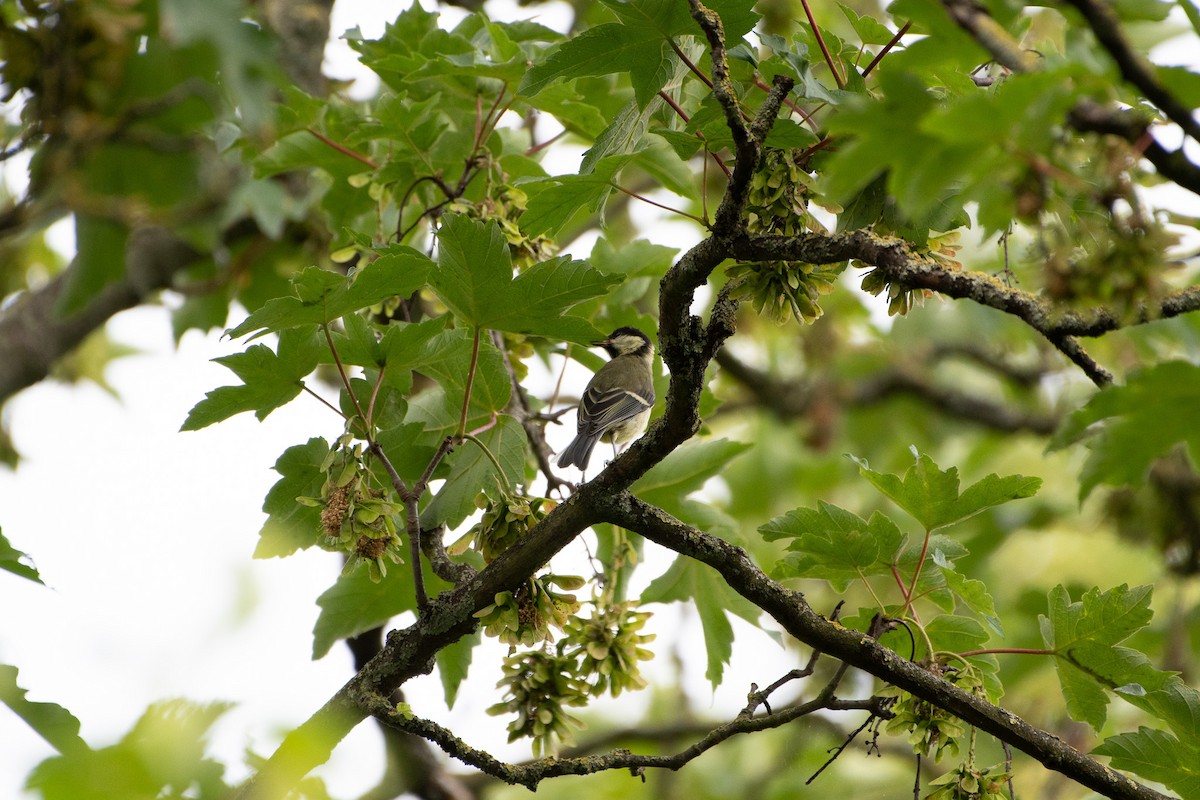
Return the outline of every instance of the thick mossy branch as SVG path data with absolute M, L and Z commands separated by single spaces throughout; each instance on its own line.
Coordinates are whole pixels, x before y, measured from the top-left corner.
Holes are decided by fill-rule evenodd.
M 1112 382 L 1112 376 L 1097 364 L 1079 345 L 1074 337 L 1096 337 L 1126 327 L 1200 310 L 1200 286 L 1192 286 L 1167 295 L 1153 303 L 1143 303 L 1132 312 L 1124 315 L 1103 306 L 1086 309 L 1062 308 L 1034 294 L 1008 286 L 991 275 L 951 268 L 918 253 L 905 241 L 881 237 L 864 229 L 840 234 L 827 235 L 811 233 L 793 237 L 772 236 L 756 237 L 747 236 L 736 240 L 729 255 L 740 260 L 788 260 L 819 264 L 856 260 L 881 270 L 887 281 L 907 289 L 931 290 L 949 297 L 970 300 L 1015 316 L 1039 333 L 1075 363 L 1099 386 Z
M 1166 800 L 1166 796 L 1148 788 L 1086 756 L 1054 736 L 1031 725 L 1007 711 L 948 682 L 886 648 L 867 635 L 843 627 L 817 614 L 799 592 L 788 590 L 764 574 L 742 549 L 705 533 L 626 493 L 608 499 L 602 510 L 606 522 L 623 527 L 680 554 L 700 561 L 718 570 L 730 587 L 770 615 L 793 637 L 831 657 L 844 661 L 943 709 L 1037 759 L 1046 766 L 1107 797 L 1146 800 Z

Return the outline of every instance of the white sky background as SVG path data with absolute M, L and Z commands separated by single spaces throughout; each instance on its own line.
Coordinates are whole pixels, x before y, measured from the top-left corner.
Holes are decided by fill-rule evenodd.
M 244 344 L 189 332 L 175 350 L 165 310 L 146 307 L 120 314 L 110 325 L 111 336 L 144 352 L 115 362 L 106 375 L 118 398 L 88 384 L 70 387 L 45 380 L 11 400 L 4 412 L 23 461 L 16 473 L 0 470 L 0 527 L 14 546 L 31 554 L 49 588 L 0 573 L 0 662 L 15 665 L 31 700 L 58 702 L 81 719 L 83 738 L 95 748 L 113 743 L 154 701 L 180 697 L 200 702 L 229 701 L 236 705 L 215 728 L 212 751 L 240 779 L 245 747 L 268 755 L 285 731 L 307 719 L 352 673 L 349 653 L 340 645 L 321 661 L 311 661 L 311 633 L 318 611 L 314 600 L 337 578 L 338 557 L 315 549 L 286 559 L 251 560 L 262 518 L 262 497 L 279 476 L 270 468 L 282 450 L 316 435 L 334 439 L 343 427 L 327 409 L 301 398 L 259 423 L 248 413 L 192 434 L 177 432 L 189 409 L 208 391 L 236 379 L 210 359 L 242 350 Z M 676 605 L 658 612 L 650 630 L 660 633 L 648 674 L 668 675 L 676 640 L 689 670 L 688 690 L 697 708 L 729 713 L 741 707 L 752 680 L 763 686 L 799 664 L 762 635 L 751 631 L 740 639 L 726 681 L 714 697 L 703 677 L 705 665 L 699 624 Z M 483 710 L 497 700 L 498 659 L 503 647 L 478 648 L 475 663 L 454 710 L 447 713 L 436 676 L 423 677 L 405 686 L 415 710 L 467 735 L 469 742 L 515 760 L 528 756 L 527 745 L 505 746 L 504 718 L 485 717 Z M 341 745 L 322 773 L 335 797 L 352 797 L 370 788 L 380 775 L 382 747 L 373 724 L 363 724 Z M 0 708 L 0 797 L 29 797 L 21 788 L 31 767 L 54 752 L 14 715 Z M 334 36 L 357 24 L 372 39 L 409 3 L 405 0 L 339 0 L 334 10 Z M 342 41 L 330 46 L 328 73 L 362 80 L 364 96 L 374 85 Z M 661 223 L 647 236 L 677 246 L 697 237 L 692 229 Z M 559 571 L 587 574 L 578 543 L 553 562 Z M 649 544 L 650 568 L 641 571 L 647 581 L 669 563 L 669 556 Z M 567 12 L 537 8 L 537 20 L 561 29 Z M 551 427 L 552 444 L 566 445 L 573 419 L 568 415 L 565 427 Z M 498 18 L 528 17 L 529 10 L 488 6 Z M 588 376 L 580 369 L 568 373 L 567 386 L 579 391 Z M 463 12 L 443 8 L 443 22 L 451 25 Z M 570 162 L 551 172 L 574 170 Z
M 128 731 L 150 703 L 171 698 L 235 703 L 216 726 L 211 750 L 240 780 L 245 748 L 268 755 L 286 731 L 305 720 L 353 674 L 348 650 L 338 645 L 321 662 L 310 659 L 317 596 L 334 582 L 341 566 L 337 556 L 314 549 L 285 559 L 253 560 L 263 497 L 278 476 L 271 468 L 283 449 L 318 435 L 331 440 L 342 431 L 341 421 L 315 401 L 297 400 L 259 423 L 248 413 L 197 432 L 178 432 L 187 412 L 208 391 L 237 379 L 210 359 L 244 349 L 244 344 L 190 331 L 174 349 L 166 310 L 148 306 L 123 313 L 110 322 L 110 336 L 143 352 L 112 363 L 106 374 L 117 398 L 91 384 L 69 386 L 46 380 L 14 397 L 4 412 L 22 460 L 16 474 L 0 468 L 0 526 L 11 544 L 33 556 L 46 587 L 0 572 L 0 663 L 15 665 L 31 700 L 57 702 L 81 720 L 83 737 L 93 748 L 110 745 Z M 718 697 L 708 689 L 699 623 L 681 617 L 676 607 L 658 612 L 658 659 L 645 670 L 669 676 L 671 642 L 682 626 L 696 707 L 741 708 L 750 682 L 769 683 L 797 664 L 760 633 L 745 639 Z M 446 712 L 437 676 L 425 676 L 404 687 L 415 710 L 466 734 L 470 743 L 514 759 L 528 758 L 528 743 L 506 746 L 505 719 L 485 716 L 484 710 L 499 699 L 494 687 L 503 647 L 478 648 L 474 665 L 453 712 Z M 382 747 L 374 724 L 363 724 L 339 748 L 322 773 L 336 797 L 352 797 L 370 788 L 381 775 Z M 54 751 L 9 710 L 0 708 L 0 797 L 33 797 L 22 788 L 30 769 Z M 371 39 L 409 3 L 339 0 L 334 10 L 334 37 L 356 24 Z M 364 96 L 375 86 L 343 41 L 329 48 L 327 73 L 361 79 Z M 589 575 L 578 543 L 553 561 L 557 571 Z M 646 581 L 670 564 L 668 554 L 651 552 Z M 657 241 L 695 241 L 693 230 L 651 233 Z M 552 429 L 553 443 L 561 448 L 569 439 L 573 416 Z M 539 8 L 537 20 L 561 28 L 567 16 Z M 578 393 L 588 376 L 582 369 L 568 373 L 567 390 Z M 506 15 L 492 7 L 493 15 L 514 20 L 531 14 L 514 6 Z M 453 24 L 463 12 L 442 8 L 444 24 Z M 574 170 L 573 162 L 551 172 Z

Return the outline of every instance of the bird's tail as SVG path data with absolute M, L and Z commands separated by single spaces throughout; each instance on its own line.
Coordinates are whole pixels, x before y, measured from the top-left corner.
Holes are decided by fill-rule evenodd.
M 577 466 L 581 471 L 586 469 L 592 451 L 599 438 L 598 436 L 589 436 L 581 434 L 575 438 L 561 454 L 557 461 L 557 465 L 561 467 L 571 465 Z

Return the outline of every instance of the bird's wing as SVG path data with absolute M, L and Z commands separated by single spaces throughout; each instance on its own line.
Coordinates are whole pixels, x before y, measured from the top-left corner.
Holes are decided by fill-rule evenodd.
M 645 411 L 653 405 L 653 399 L 648 399 L 633 391 L 619 388 L 603 388 L 592 386 L 587 391 L 581 401 L 578 419 L 578 433 L 592 435 L 600 433 L 615 425 L 630 419 Z

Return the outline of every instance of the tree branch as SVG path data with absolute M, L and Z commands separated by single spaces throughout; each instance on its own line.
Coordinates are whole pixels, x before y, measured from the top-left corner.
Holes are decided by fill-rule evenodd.
M 170 285 L 174 276 L 201 257 L 198 252 L 164 228 L 148 227 L 132 231 L 126 250 L 124 276 L 103 288 L 75 313 L 64 317 L 58 310 L 65 291 L 81 268 L 78 258 L 62 273 L 37 290 L 26 292 L 0 311 L 0 344 L 6 356 L 0 360 L 0 404 L 19 391 L 46 378 L 53 364 L 80 344 L 87 336 L 101 327 L 115 314 L 146 302 L 154 293 Z
M 432 721 L 399 713 L 386 703 L 379 703 L 375 718 L 394 729 L 419 736 L 435 744 L 452 757 L 502 781 L 535 790 L 541 781 L 563 775 L 583 775 L 616 769 L 627 769 L 640 776 L 646 768 L 677 770 L 719 744 L 737 735 L 777 728 L 820 710 L 868 710 L 874 715 L 887 717 L 890 698 L 873 698 L 851 701 L 839 700 L 830 692 L 823 692 L 811 701 L 793 706 L 775 713 L 758 716 L 742 715 L 711 730 L 698 741 L 670 756 L 636 754 L 626 750 L 614 750 L 608 753 L 566 758 L 549 757 L 522 764 L 510 764 L 469 745 L 446 728 Z
M 1163 176 L 1193 193 L 1200 194 L 1200 168 L 1188 159 L 1182 149 L 1170 152 L 1149 134 L 1149 121 L 1136 111 L 1106 108 L 1090 100 L 1080 100 L 1068 114 L 1068 123 L 1078 131 L 1116 135 L 1131 143 L 1144 143 L 1143 154 Z M 949 16 L 965 30 L 1000 64 L 1017 73 L 1033 72 L 1041 69 L 1042 63 L 1034 53 L 1025 49 L 992 19 L 984 7 L 969 0 L 942 0 Z M 1091 0 L 1064 0 L 1071 3 L 1094 4 Z M 1190 111 L 1182 109 L 1188 120 L 1192 119 Z M 1174 99 L 1167 95 L 1169 105 Z M 1157 83 L 1151 74 L 1151 82 Z M 1135 53 L 1133 59 L 1139 61 Z
M 1194 118 L 1194 112 L 1168 91 L 1159 81 L 1154 71 L 1155 67 L 1134 50 L 1121 31 L 1120 22 L 1111 7 L 1094 0 L 1063 0 L 1081 13 L 1099 42 L 1115 61 L 1124 79 L 1139 90 L 1172 121 L 1194 140 L 1200 141 L 1200 126 Z
M 601 511 L 606 521 L 640 534 L 658 544 L 715 568 L 735 591 L 765 611 L 799 641 L 858 668 L 954 714 L 962 720 L 1036 758 L 1040 763 L 1107 797 L 1134 800 L 1167 800 L 1167 796 L 1139 783 L 1082 754 L 1054 736 L 1031 725 L 1007 711 L 953 685 L 915 663 L 902 658 L 867 635 L 844 628 L 816 614 L 801 594 L 787 589 L 767 577 L 740 548 L 693 528 L 627 493 L 608 497 Z
M 858 230 L 839 234 L 807 233 L 792 237 L 774 236 L 746 236 L 734 239 L 729 256 L 741 260 L 786 260 L 820 264 L 833 263 L 849 259 L 860 261 L 882 270 L 887 281 L 909 289 L 928 289 L 953 298 L 971 300 L 1017 317 L 1043 336 L 1077 365 L 1099 386 L 1111 382 L 1111 376 L 1094 362 L 1073 337 L 1096 337 L 1121 328 L 1176 316 L 1200 309 L 1200 286 L 1192 286 L 1167 295 L 1154 304 L 1143 302 L 1129 314 L 1122 314 L 1103 306 L 1086 309 L 1062 308 L 1028 292 L 1005 285 L 991 275 L 948 268 L 913 251 L 910 245 L 899 239 L 886 239 L 869 231 Z
M 953 417 L 1003 432 L 1029 431 L 1047 436 L 1056 429 L 1059 422 L 1057 415 L 1026 411 L 956 389 L 940 386 L 908 367 L 896 366 L 889 370 L 874 374 L 862 380 L 832 387 L 839 406 L 858 407 L 873 405 L 892 395 L 905 394 L 912 396 Z M 715 358 L 724 373 L 753 394 L 754 401 L 784 419 L 806 415 L 813 403 L 813 382 L 806 380 L 782 380 L 744 363 L 726 350 L 721 350 Z M 928 358 L 937 358 L 937 353 L 924 357 L 918 354 L 914 360 L 923 362 Z

